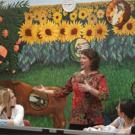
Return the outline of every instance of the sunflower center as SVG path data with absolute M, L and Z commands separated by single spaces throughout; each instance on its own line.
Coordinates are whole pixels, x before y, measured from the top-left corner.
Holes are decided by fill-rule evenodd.
M 71 35 L 76 35 L 77 33 L 77 29 L 75 28 L 71 30 Z
M 31 20 L 31 18 L 32 17 L 28 16 L 28 20 Z
M 60 32 L 63 36 L 65 33 L 65 29 L 63 27 L 60 31 Z
M 132 23 L 128 23 L 127 25 L 127 29 L 130 30 L 132 29 Z
M 84 16 L 84 13 L 82 13 L 82 16 Z
M 58 17 L 60 16 L 56 16 L 56 19 L 60 18 Z
M 103 32 L 101 28 L 100 27 L 97 31 L 98 34 L 102 34 L 102 32 Z
M 91 20 L 94 20 L 94 17 L 91 17 Z
M 50 29 L 46 29 L 45 32 L 47 35 L 51 35 L 52 34 Z
M 36 18 L 38 18 L 38 15 L 36 15 Z
M 26 29 L 25 31 L 25 35 L 28 36 L 32 36 L 31 29 Z
M 87 36 L 91 36 L 92 34 L 92 30 L 88 30 L 87 32 Z

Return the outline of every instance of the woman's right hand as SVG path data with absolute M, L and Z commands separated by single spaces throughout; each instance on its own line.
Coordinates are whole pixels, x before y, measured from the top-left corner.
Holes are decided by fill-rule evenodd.
M 45 88 L 42 84 L 41 86 L 34 86 L 32 89 L 36 91 L 41 91 L 45 90 Z
M 39 92 L 43 92 L 47 94 L 54 94 L 55 93 L 54 90 L 49 89 L 45 89 L 47 88 L 42 85 L 40 86 L 34 86 L 33 89 L 36 93 L 38 91 Z

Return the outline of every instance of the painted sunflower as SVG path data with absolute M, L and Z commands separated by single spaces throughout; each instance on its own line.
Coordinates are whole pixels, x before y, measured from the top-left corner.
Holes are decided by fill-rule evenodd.
M 101 23 L 97 23 L 95 26 L 95 34 L 96 38 L 98 41 L 101 40 L 105 39 L 108 34 L 108 30 L 107 26 L 105 22 L 99 22 Z
M 57 12 L 53 13 L 53 21 L 57 24 L 58 23 L 59 24 L 61 22 L 62 18 L 62 14 L 60 12 Z
M 29 21 L 32 22 L 33 18 L 33 14 L 31 13 L 25 12 L 24 15 L 25 21 Z
M 86 24 L 83 29 L 82 34 L 84 39 L 85 38 L 88 42 L 89 40 L 89 42 L 93 40 L 95 36 L 95 31 L 94 27 L 96 27 L 91 23 L 87 24 Z
M 125 33 L 122 26 L 120 29 L 120 27 L 114 26 L 113 29 L 114 34 L 121 36 L 126 34 Z
M 78 22 L 73 22 L 75 23 L 71 23 L 68 28 L 66 32 L 65 31 L 66 35 L 68 35 L 67 39 L 68 41 L 72 41 L 77 38 L 80 38 L 81 37 L 82 25 L 82 24 Z
M 25 22 L 20 28 L 20 31 L 18 33 L 20 37 L 21 41 L 27 42 L 29 44 L 33 44 L 35 40 L 36 34 L 36 28 L 33 24 L 29 22 Z
M 62 22 L 59 26 L 59 39 L 62 43 L 63 42 L 67 41 L 67 37 L 66 32 L 69 26 L 70 25 L 66 22 Z
M 72 21 L 76 21 L 77 17 L 77 12 L 72 12 L 74 13 L 70 13 L 70 20 Z
M 93 14 L 89 14 L 88 17 L 88 23 L 91 23 L 96 24 L 97 22 L 97 17 Z
M 131 18 L 130 18 L 127 23 L 123 26 L 123 31 L 124 31 L 126 35 L 135 35 L 135 19 Z
M 40 25 L 40 34 L 42 37 L 42 42 L 50 42 L 54 41 L 58 39 L 59 29 L 58 30 L 58 25 L 55 24 L 49 21 Z
M 79 10 L 79 12 L 78 16 L 81 20 L 85 20 L 88 16 L 88 10 L 85 8 L 83 8 Z

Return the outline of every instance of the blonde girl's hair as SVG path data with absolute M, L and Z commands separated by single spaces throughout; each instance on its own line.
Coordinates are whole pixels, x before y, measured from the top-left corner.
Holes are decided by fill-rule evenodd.
M 0 92 L 0 105 L 8 106 L 10 101 L 10 94 L 11 90 L 8 88 L 3 88 L 5 89 L 1 89 Z

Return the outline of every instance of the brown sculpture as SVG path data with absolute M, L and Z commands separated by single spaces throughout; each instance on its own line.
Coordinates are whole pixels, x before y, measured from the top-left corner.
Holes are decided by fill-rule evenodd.
M 55 129 L 56 128 L 65 128 L 66 122 L 64 114 L 64 109 L 66 102 L 66 98 L 59 98 L 52 96 L 54 95 L 49 95 L 44 92 L 33 90 L 31 85 L 20 81 L 6 80 L 0 80 L 0 86 L 6 87 L 7 88 L 11 88 L 14 92 L 17 98 L 18 105 L 19 104 L 23 105 L 23 106 L 25 110 L 25 114 L 40 116 L 47 115 L 52 115 L 53 119 Z M 59 87 L 47 87 L 47 89 L 54 90 L 63 90 Z

